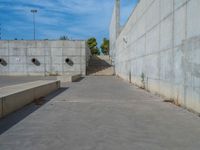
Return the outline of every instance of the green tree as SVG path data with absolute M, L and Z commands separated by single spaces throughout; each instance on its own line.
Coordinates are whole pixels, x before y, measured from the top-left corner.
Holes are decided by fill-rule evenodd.
M 60 36 L 59 40 L 69 40 L 69 38 L 68 37 L 64 35 L 65 36 Z
M 99 49 L 97 46 L 98 43 L 97 42 L 96 38 L 92 37 L 93 38 L 89 38 L 87 41 L 87 43 L 91 51 L 91 54 L 94 55 L 99 55 L 100 54 Z
M 102 52 L 106 55 L 110 54 L 109 53 L 109 40 L 105 38 L 104 38 L 102 43 L 101 46 Z

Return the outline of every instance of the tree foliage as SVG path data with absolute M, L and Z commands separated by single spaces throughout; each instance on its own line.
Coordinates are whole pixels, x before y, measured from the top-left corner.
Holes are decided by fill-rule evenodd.
M 60 36 L 59 40 L 69 40 L 69 38 L 68 37 L 64 35 L 65 36 Z
M 102 52 L 106 55 L 110 54 L 109 53 L 109 40 L 105 38 L 104 38 L 102 43 L 101 46 Z
M 99 48 L 97 46 L 97 42 L 96 38 L 92 37 L 93 38 L 89 38 L 87 41 L 87 43 L 91 51 L 91 54 L 94 55 L 99 55 L 100 53 L 99 52 Z

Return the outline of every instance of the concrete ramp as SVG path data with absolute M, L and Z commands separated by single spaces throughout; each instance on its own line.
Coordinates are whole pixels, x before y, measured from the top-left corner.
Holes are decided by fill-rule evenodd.
M 54 91 L 60 87 L 60 81 L 49 81 L 45 80 L 47 81 L 40 81 L 32 82 L 21 84 L 0 88 L 0 118 L 1 118 L 19 109 L 35 100 L 45 96 Z
M 93 56 L 90 58 L 89 65 L 87 68 L 87 75 L 94 76 L 113 76 L 114 74 L 114 68 L 113 68 L 111 60 L 109 56 Z

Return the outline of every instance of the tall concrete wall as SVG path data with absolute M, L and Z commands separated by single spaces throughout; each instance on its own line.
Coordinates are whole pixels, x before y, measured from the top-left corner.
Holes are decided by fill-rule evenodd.
M 120 0 L 115 0 L 115 3 L 112 16 L 111 20 L 110 29 L 110 39 L 113 39 L 110 42 L 110 56 L 112 57 L 113 63 L 114 61 L 115 55 L 115 51 L 114 51 L 116 43 L 117 37 L 119 36 L 120 32 Z
M 89 52 L 88 46 L 87 46 L 85 41 L 0 41 L 0 75 L 27 75 L 32 76 L 36 75 L 40 76 L 51 75 L 64 75 L 71 74 L 69 75 L 77 74 L 81 74 L 85 75 Z
M 200 112 L 200 21 L 199 17 L 200 11 L 200 0 L 140 0 L 140 1 L 127 22 L 117 39 L 111 38 L 111 43 L 117 43 L 111 51 L 115 51 L 116 55 L 115 59 L 116 73 L 118 75 L 124 79 L 140 86 L 143 86 L 152 92 L 158 93 L 169 99 L 173 99 L 177 103 L 195 111 Z

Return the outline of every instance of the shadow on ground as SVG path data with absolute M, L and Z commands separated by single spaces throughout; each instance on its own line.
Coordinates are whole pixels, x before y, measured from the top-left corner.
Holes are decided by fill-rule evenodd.
M 27 105 L 21 109 L 1 119 L 0 120 L 0 135 L 7 131 L 9 129 L 13 126 L 21 121 L 27 117 L 32 113 L 36 111 L 36 110 L 40 108 L 50 101 L 55 97 L 68 89 L 68 87 L 64 87 L 62 88 L 61 88 L 54 92 L 50 94 L 46 97 L 45 96 L 44 101 L 42 105 L 36 105 L 34 102 L 28 105 Z
M 80 77 L 80 78 L 72 82 L 80 82 L 86 77 Z

